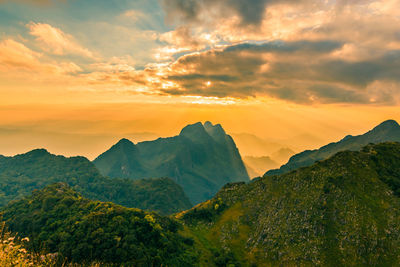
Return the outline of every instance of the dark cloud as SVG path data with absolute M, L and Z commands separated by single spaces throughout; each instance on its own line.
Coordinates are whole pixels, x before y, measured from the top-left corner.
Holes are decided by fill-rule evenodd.
M 300 0 L 163 0 L 163 5 L 170 20 L 176 21 L 177 19 L 186 22 L 202 22 L 201 15 L 205 13 L 209 14 L 211 18 L 215 18 L 216 15 L 222 17 L 237 15 L 240 17 L 242 25 L 258 25 L 263 19 L 267 6 L 279 3 L 294 3 L 303 2 Z
M 337 49 L 341 48 L 343 45 L 343 43 L 335 41 L 298 41 L 292 42 L 276 41 L 271 42 L 263 43 L 262 44 L 246 43 L 230 46 L 225 49 L 224 52 L 239 51 L 267 52 L 278 52 L 287 53 L 300 51 L 304 51 L 312 53 L 317 53 L 330 52 Z
M 333 53 L 342 48 L 343 43 L 330 41 L 310 42 L 302 41 L 300 42 L 272 42 L 261 44 L 252 44 L 248 43 L 231 46 L 219 51 L 209 51 L 185 56 L 181 58 L 173 65 L 171 74 L 166 76 L 165 80 L 172 81 L 180 86 L 174 88 L 160 89 L 162 94 L 211 96 L 220 97 L 233 97 L 244 98 L 264 95 L 299 103 L 379 103 L 392 104 L 395 90 L 377 90 L 371 91 L 369 87 L 375 82 L 392 82 L 400 84 L 400 51 L 391 51 L 373 60 L 365 61 L 348 61 L 334 57 Z M 212 82 L 211 86 L 203 85 L 208 81 Z M 399 95 L 400 90 L 396 89 Z
M 239 79 L 236 77 L 229 75 L 212 75 L 194 74 L 190 74 L 188 75 L 172 75 L 168 76 L 168 79 L 174 81 L 213 81 L 232 82 Z
M 364 87 L 376 80 L 390 80 L 400 82 L 400 50 L 398 51 L 391 51 L 384 54 L 383 56 L 373 60 L 354 62 L 349 62 L 342 60 L 334 60 L 321 63 L 316 66 L 320 71 L 319 76 L 320 74 L 321 79 L 334 82 L 335 81 L 339 81 L 353 86 Z
M 307 104 L 308 103 L 316 102 L 323 103 L 369 103 L 370 101 L 367 95 L 364 94 L 355 90 L 347 89 L 343 88 L 339 86 L 322 84 L 314 84 L 314 85 L 303 87 L 285 87 L 270 91 L 269 94 L 283 100 L 288 100 L 292 102 L 303 103 Z

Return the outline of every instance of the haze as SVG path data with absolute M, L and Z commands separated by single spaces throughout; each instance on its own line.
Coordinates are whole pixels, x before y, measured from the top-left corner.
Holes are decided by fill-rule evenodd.
M 349 134 L 361 134 L 387 119 L 400 120 L 400 0 L 345 1 L 229 0 L 208 1 L 158 0 L 137 1 L 115 0 L 14 1 L 0 0 L 0 154 L 12 155 L 42 146 L 56 154 L 88 156 L 90 160 L 124 136 L 135 142 L 176 135 L 187 124 L 207 120 L 221 124 L 229 134 L 249 133 L 272 142 L 286 142 L 299 151 L 340 139 Z

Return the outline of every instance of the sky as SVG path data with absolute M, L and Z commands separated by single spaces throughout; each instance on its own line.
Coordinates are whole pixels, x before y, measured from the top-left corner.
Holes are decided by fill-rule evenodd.
M 0 0 L 0 154 L 13 155 L 41 146 L 56 154 L 83 155 L 92 159 L 121 138 L 128 137 L 134 142 L 179 134 L 180 129 L 187 124 L 208 120 L 222 125 L 228 133 L 249 133 L 268 140 L 283 142 L 288 139 L 299 149 L 313 148 L 340 139 L 348 134 L 360 134 L 387 119 L 400 119 L 400 0 L 167 0 Z M 304 136 L 312 140 L 305 145 Z

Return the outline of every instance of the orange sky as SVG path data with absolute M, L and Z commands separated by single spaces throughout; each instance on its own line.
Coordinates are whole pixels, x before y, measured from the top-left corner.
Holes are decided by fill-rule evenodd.
M 194 0 L 182 5 L 180 0 L 162 0 L 134 1 L 112 0 L 14 1 L 0 0 L 0 154 L 11 155 L 39 147 L 47 148 L 54 153 L 68 155 L 83 155 L 92 159 L 124 136 L 136 141 L 175 135 L 187 124 L 207 120 L 222 124 L 228 133 L 250 133 L 262 138 L 279 142 L 289 142 L 298 150 L 317 147 L 331 141 L 336 141 L 348 134 L 361 134 L 387 119 L 400 120 L 400 0 L 343 1 L 227 0 Z
M 271 141 L 276 141 L 288 139 L 301 149 L 312 148 L 302 145 L 301 135 L 306 134 L 316 138 L 314 147 L 333 141 L 337 141 L 348 134 L 362 134 L 384 120 L 391 118 L 400 121 L 400 117 L 396 107 L 377 107 L 328 105 L 320 106 L 302 106 L 280 102 L 254 102 L 226 105 L 204 104 L 168 104 L 116 103 L 83 105 L 69 104 L 39 105 L 35 104 L 17 105 L 5 105 L 0 107 L 0 154 L 7 155 L 22 153 L 34 148 L 43 147 L 56 154 L 73 155 L 83 155 L 92 159 L 121 138 L 126 137 L 135 142 L 154 139 L 159 136 L 171 136 L 179 134 L 181 128 L 190 123 L 209 120 L 215 123 L 221 123 L 228 133 L 250 133 Z

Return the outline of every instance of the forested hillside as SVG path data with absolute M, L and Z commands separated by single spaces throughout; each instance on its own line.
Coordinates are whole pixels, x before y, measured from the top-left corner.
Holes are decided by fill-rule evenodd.
M 12 157 L 0 157 L 0 206 L 3 206 L 12 200 L 20 199 L 24 196 L 28 195 L 35 189 L 40 189 L 47 185 L 58 182 L 65 182 L 81 193 L 86 197 L 96 200 L 109 201 L 129 207 L 134 207 L 149 210 L 153 210 L 163 214 L 169 214 L 186 209 L 191 208 L 190 202 L 180 186 L 170 179 L 166 178 L 142 180 L 135 181 L 124 179 L 111 179 L 102 176 L 91 162 L 83 157 L 76 157 L 68 158 L 61 156 L 55 156 L 43 149 L 38 149 L 30 152 Z
M 211 200 L 201 203 L 189 210 L 176 214 L 175 219 L 124 207 L 115 204 L 88 200 L 65 184 L 51 185 L 3 208 L 3 217 L 11 232 L 31 238 L 28 248 L 32 251 L 57 252 L 69 261 L 80 263 L 91 262 L 114 263 L 118 265 L 151 266 L 369 266 L 398 266 L 400 262 L 400 142 L 365 146 L 361 151 L 342 151 L 328 159 L 281 175 L 265 176 L 247 183 L 243 182 L 226 184 Z
M 377 145 L 369 145 L 360 152 L 345 151 L 337 154 L 327 160 L 316 163 L 309 167 L 299 169 L 283 175 L 266 176 L 249 183 L 236 183 L 227 185 L 210 201 L 201 204 L 188 211 L 180 213 L 177 217 L 186 223 L 186 234 L 194 239 L 196 245 L 201 251 L 201 262 L 206 265 L 214 265 L 213 256 L 218 259 L 220 263 L 247 266 L 322 266 L 398 266 L 400 262 L 400 143 L 384 143 Z M 213 255 L 210 251 L 219 251 L 218 255 Z
M 177 266 L 184 266 L 193 261 L 190 255 L 185 255 L 187 248 L 192 243 L 190 239 L 184 238 L 178 234 L 179 224 L 173 220 L 153 213 L 147 213 L 137 209 L 127 208 L 112 203 L 93 201 L 89 200 L 72 190 L 67 184 L 57 183 L 38 191 L 34 191 L 32 195 L 22 200 L 16 201 L 6 207 L 3 211 L 3 218 L 10 230 L 30 239 L 28 249 L 38 252 L 54 253 L 58 252 L 64 260 L 77 263 L 90 263 L 94 261 L 105 263 L 127 264 L 137 266 L 158 266 L 162 265 Z

